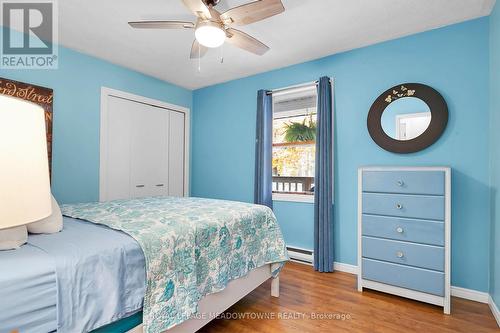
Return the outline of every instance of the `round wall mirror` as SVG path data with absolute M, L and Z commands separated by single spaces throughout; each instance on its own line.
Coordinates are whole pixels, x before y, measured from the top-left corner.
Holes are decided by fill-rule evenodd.
M 414 97 L 403 97 L 388 105 L 382 114 L 381 123 L 384 132 L 393 139 L 406 141 L 416 138 L 425 132 L 425 131 L 429 126 L 432 118 L 430 109 L 426 103 L 419 99 Z
M 441 95 L 431 87 L 422 84 L 412 83 L 407 83 L 393 87 L 380 95 L 371 107 L 368 117 L 368 129 L 371 136 L 378 145 L 389 151 L 399 153 L 410 153 L 422 150 L 433 144 L 441 135 L 446 127 L 448 118 L 448 111 L 446 103 Z

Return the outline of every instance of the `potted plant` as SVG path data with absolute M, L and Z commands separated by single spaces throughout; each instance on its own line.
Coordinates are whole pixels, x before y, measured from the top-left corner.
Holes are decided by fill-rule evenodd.
M 316 137 L 316 122 L 314 122 L 311 115 L 308 120 L 306 117 L 302 122 L 293 122 L 286 124 L 284 140 L 287 142 L 296 142 L 315 141 Z

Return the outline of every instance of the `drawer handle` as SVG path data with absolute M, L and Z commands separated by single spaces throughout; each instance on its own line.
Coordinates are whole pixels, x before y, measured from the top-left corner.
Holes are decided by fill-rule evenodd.
M 154 186 L 158 187 L 162 187 L 165 185 L 163 184 L 158 184 Z
M 398 186 L 401 187 L 404 185 L 404 181 L 400 180 L 398 180 L 397 183 Z
M 396 203 L 396 208 L 399 210 L 403 209 L 403 205 L 398 203 L 397 205 Z
M 399 258 L 403 258 L 404 257 L 404 253 L 402 251 L 398 251 L 397 253 L 396 251 L 396 256 Z
M 401 227 L 397 227 L 396 230 L 398 233 L 402 234 L 404 231 L 405 230 Z
M 146 186 L 144 185 L 140 184 L 142 185 L 136 185 L 137 188 L 143 188 Z

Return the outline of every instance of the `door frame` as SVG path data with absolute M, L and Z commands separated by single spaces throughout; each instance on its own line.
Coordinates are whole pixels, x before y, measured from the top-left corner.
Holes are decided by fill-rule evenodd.
M 101 89 L 100 116 L 100 151 L 99 174 L 99 201 L 106 201 L 106 179 L 105 172 L 107 164 L 107 140 L 108 102 L 108 97 L 116 97 L 165 109 L 176 112 L 180 112 L 184 114 L 185 118 L 184 137 L 184 196 L 190 196 L 190 191 L 189 187 L 190 169 L 190 109 L 185 107 L 150 98 L 122 91 L 102 86 Z
M 400 136 L 401 124 L 401 120 L 407 118 L 411 118 L 424 117 L 423 113 L 426 116 L 431 115 L 431 112 L 417 112 L 415 113 L 410 113 L 400 114 L 396 115 L 395 119 L 396 131 L 396 139 L 399 140 L 403 140 Z

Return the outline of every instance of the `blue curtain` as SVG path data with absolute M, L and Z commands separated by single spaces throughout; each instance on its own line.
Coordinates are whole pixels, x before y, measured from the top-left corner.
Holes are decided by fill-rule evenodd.
M 255 163 L 255 176 L 254 199 L 254 203 L 269 206 L 272 210 L 272 123 L 273 119 L 272 110 L 272 97 L 269 91 L 259 90 L 257 97 L 257 109 Z
M 323 77 L 319 79 L 318 90 L 318 96 L 317 119 L 316 142 L 315 179 L 315 187 L 314 194 L 315 198 L 314 207 L 314 269 L 320 272 L 333 272 L 334 253 L 333 242 L 333 118 L 332 87 L 329 77 Z

